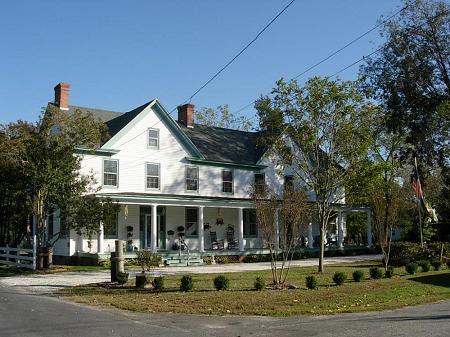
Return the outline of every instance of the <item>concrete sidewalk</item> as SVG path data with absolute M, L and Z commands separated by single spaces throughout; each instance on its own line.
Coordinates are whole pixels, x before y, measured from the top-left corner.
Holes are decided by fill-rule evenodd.
M 0 283 L 21 292 L 36 294 L 50 294 L 55 291 L 60 289 L 79 285 L 92 283 L 105 282 L 110 280 L 110 271 L 96 271 L 94 272 L 65 272 L 49 274 L 42 274 L 24 275 L 0 278 Z M 157 276 L 162 275 L 191 274 L 239 272 L 265 270 L 270 269 L 270 262 L 263 262 L 261 263 L 243 263 L 182 267 L 164 267 L 155 269 L 148 275 Z M 324 264 L 328 265 L 347 263 L 362 261 L 381 260 L 381 255 L 361 255 L 359 256 L 333 257 L 325 258 Z M 313 266 L 318 265 L 318 258 L 311 259 L 297 260 L 292 262 L 292 266 L 300 267 Z M 128 270 L 132 277 L 140 270 Z

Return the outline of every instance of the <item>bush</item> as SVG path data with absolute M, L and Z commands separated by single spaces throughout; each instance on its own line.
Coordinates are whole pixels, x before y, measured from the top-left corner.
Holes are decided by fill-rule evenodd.
M 226 276 L 222 275 L 218 275 L 214 280 L 214 285 L 216 289 L 216 290 L 220 291 L 221 290 L 227 290 L 229 287 L 229 280 Z
M 164 278 L 161 276 L 157 277 L 156 276 L 152 282 L 152 284 L 154 288 L 154 290 L 159 292 L 163 290 L 164 288 Z
M 357 270 L 353 272 L 352 277 L 353 275 L 353 279 L 355 282 L 359 282 L 363 279 L 364 275 L 364 272 L 361 270 Z
M 254 284 L 254 288 L 257 290 L 262 290 L 264 289 L 266 285 L 265 280 L 261 277 L 257 277 L 255 280 Z
M 129 274 L 124 272 L 118 272 L 117 275 L 117 282 L 121 285 L 125 284 L 126 282 L 127 284 Z
M 447 264 L 446 262 L 448 268 L 450 269 L 450 260 L 447 260 Z
M 342 285 L 345 281 L 347 279 L 347 275 L 343 272 L 336 272 L 333 276 L 333 281 L 338 285 Z
M 135 284 L 136 288 L 144 288 L 147 283 L 148 285 L 148 277 L 144 274 L 138 274 L 136 275 Z
M 416 273 L 418 269 L 418 265 L 416 263 L 412 262 L 408 263 L 405 267 L 405 268 L 407 272 L 407 273 L 412 275 Z
M 141 266 L 142 271 L 151 269 L 159 266 L 161 262 L 161 257 L 148 250 L 140 250 L 136 252 L 137 259 L 136 257 L 136 260 L 140 267 Z
M 442 262 L 439 260 L 433 260 L 431 263 L 431 264 L 433 267 L 435 271 L 439 271 L 442 265 Z
M 389 263 L 396 267 L 404 266 L 409 263 L 419 260 L 434 260 L 440 258 L 442 243 L 444 247 L 443 256 L 450 256 L 450 243 L 443 243 L 438 242 L 425 244 L 423 250 L 420 243 L 400 242 L 392 242 L 391 247 L 390 258 Z
M 418 264 L 421 268 L 422 272 L 429 272 L 431 268 L 431 265 L 429 261 L 427 260 L 422 260 L 424 261 L 419 261 Z
M 392 266 L 388 266 L 386 271 L 385 272 L 385 277 L 388 278 L 392 278 L 392 277 L 394 274 L 395 268 Z
M 305 280 L 306 286 L 308 289 L 316 289 L 318 284 L 317 278 L 313 275 L 308 275 Z
M 369 269 L 369 273 L 371 278 L 374 279 L 379 279 L 383 277 L 383 270 L 381 268 L 375 267 L 373 267 Z
M 192 276 L 188 275 L 183 275 L 180 282 L 180 290 L 185 292 L 190 291 L 193 289 L 193 281 Z

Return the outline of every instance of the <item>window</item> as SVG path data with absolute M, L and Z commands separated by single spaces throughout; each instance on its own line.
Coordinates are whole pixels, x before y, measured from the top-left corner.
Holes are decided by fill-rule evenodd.
M 118 215 L 116 214 L 109 219 L 104 222 L 104 238 L 109 239 L 114 239 L 118 238 Z
M 186 208 L 185 217 L 185 229 L 186 237 L 197 237 L 198 235 L 198 209 L 196 208 Z
M 48 238 L 50 239 L 53 237 L 54 233 L 54 215 L 53 210 L 50 210 L 51 213 L 48 216 L 47 224 L 47 228 Z
M 257 227 L 256 214 L 256 210 L 252 209 L 244 209 L 243 212 L 243 224 L 244 228 L 243 229 L 243 233 L 244 237 L 257 237 Z
M 157 129 L 149 129 L 148 132 L 148 147 L 159 149 L 159 130 Z
M 265 174 L 263 173 L 255 173 L 254 178 L 254 187 L 256 192 L 260 192 L 264 191 L 265 183 Z
M 222 192 L 227 193 L 233 193 L 233 171 L 231 170 L 223 170 L 222 173 Z
M 158 164 L 152 164 L 148 163 L 147 165 L 146 163 L 146 188 L 149 189 L 159 189 L 160 187 L 160 165 Z
M 284 187 L 285 191 L 287 189 L 292 189 L 294 187 L 293 180 L 293 176 L 289 175 L 288 175 L 284 177 Z
M 189 191 L 198 191 L 198 190 L 199 171 L 198 167 L 191 166 L 187 166 L 186 169 L 186 190 Z
M 118 161 L 116 160 L 109 160 L 105 159 L 103 162 L 103 185 L 106 186 L 112 186 L 117 187 L 118 185 Z

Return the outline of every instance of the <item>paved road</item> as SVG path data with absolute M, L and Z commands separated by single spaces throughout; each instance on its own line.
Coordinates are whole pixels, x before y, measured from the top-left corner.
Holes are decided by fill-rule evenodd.
M 222 317 L 163 314 L 140 314 L 87 307 L 40 295 L 19 293 L 8 287 L 0 286 L 0 337 L 31 337 L 113 337 L 117 336 L 128 337 L 146 336 L 195 337 L 209 336 L 222 337 L 249 336 L 253 337 L 268 336 L 282 337 L 295 336 L 336 337 L 345 336 L 349 337 L 358 336 L 404 336 L 411 337 L 416 336 L 439 337 L 450 336 L 450 301 L 380 313 L 348 314 L 312 317 L 304 316 L 284 318 L 250 317 Z
M 110 275 L 109 271 L 99 271 L 97 272 L 71 272 L 48 274 L 19 275 L 14 277 L 0 278 L 0 285 L 3 284 L 23 292 L 39 294 L 48 294 L 62 288 L 91 283 L 105 282 L 110 280 Z M 234 272 L 253 271 L 271 269 L 270 262 L 263 262 L 261 263 L 242 263 L 201 266 L 179 267 L 168 267 L 158 268 L 152 271 L 153 276 L 192 273 L 217 273 Z M 375 260 L 381 260 L 381 255 L 362 255 L 358 256 L 334 257 L 326 257 L 324 262 L 326 265 L 347 263 L 360 261 Z M 291 262 L 293 266 L 316 266 L 318 263 L 318 259 L 305 259 Z

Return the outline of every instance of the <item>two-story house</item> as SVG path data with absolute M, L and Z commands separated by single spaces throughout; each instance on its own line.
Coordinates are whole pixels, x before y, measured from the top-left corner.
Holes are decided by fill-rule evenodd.
M 52 104 L 69 113 L 77 109 L 91 114 L 105 123 L 112 137 L 97 150 L 81 149 L 76 154 L 82 156 L 81 173 L 95 175 L 99 190 L 95 193 L 100 197 L 110 197 L 121 205 L 120 211 L 113 224 L 102 224 L 98 237 L 91 241 L 73 231 L 65 238 L 59 240 L 54 249 L 55 256 L 72 256 L 76 254 L 89 253 L 105 257 L 113 250 L 116 238 L 127 241 L 129 250 L 148 249 L 155 251 L 170 251 L 178 248 L 179 236 L 181 232 L 190 251 L 205 252 L 211 249 L 214 241 L 224 240 L 223 251 L 242 254 L 246 252 L 263 252 L 264 246 L 249 193 L 254 183 L 265 183 L 274 190 L 282 191 L 285 184 L 296 184 L 294 175 L 288 171 L 280 173 L 275 163 L 266 153 L 266 149 L 258 144 L 259 133 L 234 130 L 194 124 L 194 107 L 191 103 L 178 106 L 178 119 L 174 120 L 161 103 L 154 99 L 126 113 L 121 113 L 69 105 L 69 84 L 61 83 L 55 87 L 55 100 Z M 345 234 L 345 205 L 341 204 L 333 233 L 339 246 L 342 246 Z M 319 231 L 318 226 L 311 224 L 304 234 L 308 246 L 312 248 Z M 52 232 L 58 232 L 60 224 L 57 216 L 51 219 Z M 368 243 L 372 242 L 369 234 Z M 232 231 L 232 236 L 226 234 Z

